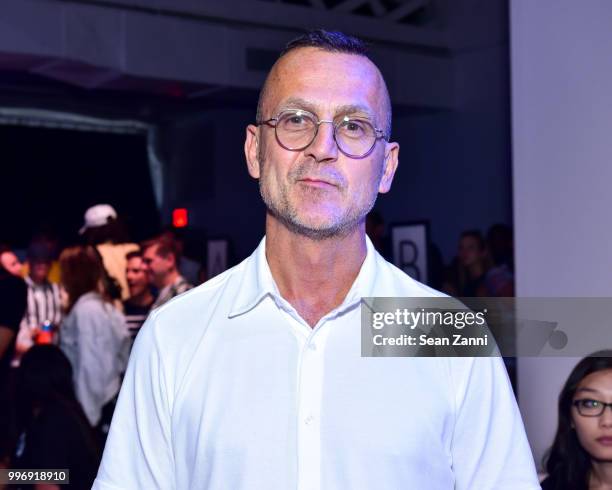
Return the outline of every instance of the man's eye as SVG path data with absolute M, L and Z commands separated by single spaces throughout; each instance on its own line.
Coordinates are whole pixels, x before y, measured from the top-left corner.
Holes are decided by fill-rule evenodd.
M 311 130 L 314 124 L 311 119 L 307 116 L 299 113 L 288 115 L 280 120 L 280 129 L 285 131 L 296 132 L 301 132 L 307 130 Z
M 339 128 L 340 133 L 345 136 L 356 139 L 361 138 L 367 135 L 368 131 L 365 123 L 361 121 L 357 120 L 349 120 L 343 122 Z
M 309 125 L 310 119 L 306 116 L 300 114 L 296 114 L 291 116 L 287 118 L 286 123 L 288 126 L 293 127 L 304 127 Z

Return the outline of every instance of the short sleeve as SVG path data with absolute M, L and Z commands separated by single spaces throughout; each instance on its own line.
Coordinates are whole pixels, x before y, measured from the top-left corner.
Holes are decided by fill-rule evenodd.
M 155 334 L 155 314 L 151 314 L 136 339 L 131 355 L 113 418 L 102 461 L 98 474 L 93 486 L 93 490 L 109 490 L 142 488 L 170 490 L 174 488 L 174 464 L 171 446 L 170 426 L 169 385 L 163 360 Z
M 455 358 L 450 361 L 451 376 L 455 390 L 456 417 L 452 443 L 452 453 L 453 469 L 456 479 L 455 490 L 540 490 L 531 451 L 527 441 L 521 417 L 503 364 L 500 357 L 482 358 Z

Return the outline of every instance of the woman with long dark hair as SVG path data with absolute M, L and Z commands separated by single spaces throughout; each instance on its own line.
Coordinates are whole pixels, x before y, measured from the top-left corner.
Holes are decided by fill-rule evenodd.
M 18 469 L 47 468 L 70 469 L 70 488 L 87 489 L 91 488 L 99 464 L 100 452 L 96 439 L 82 409 L 75 396 L 72 377 L 72 369 L 69 361 L 59 348 L 53 345 L 34 345 L 23 357 L 17 374 L 16 393 L 18 441 L 11 467 Z M 55 488 L 51 485 L 45 485 L 45 489 Z
M 129 336 L 124 316 L 114 307 L 110 300 L 104 293 L 103 282 L 104 270 L 99 256 L 91 246 L 76 246 L 65 249 L 60 256 L 61 282 L 67 294 L 66 316 L 63 322 L 59 344 L 73 366 L 76 395 L 91 425 L 98 426 L 104 433 L 104 428 L 100 424 L 103 420 L 103 411 L 108 412 L 106 405 L 112 402 L 119 390 L 122 374 L 125 370 L 129 351 Z
M 580 361 L 570 374 L 560 394 L 558 404 L 558 427 L 553 444 L 545 460 L 548 477 L 542 483 L 543 490 L 569 490 L 612 489 L 612 350 L 597 351 Z

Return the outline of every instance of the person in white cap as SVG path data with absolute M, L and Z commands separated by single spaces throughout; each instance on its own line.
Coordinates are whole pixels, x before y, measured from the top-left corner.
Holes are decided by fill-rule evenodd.
M 105 268 L 109 276 L 115 280 L 120 290 L 110 296 L 119 296 L 112 299 L 123 300 L 129 298 L 129 290 L 125 274 L 127 253 L 139 250 L 138 245 L 129 241 L 115 209 L 110 204 L 97 204 L 87 209 L 84 216 L 84 224 L 79 231 L 87 244 L 95 246 L 101 257 Z

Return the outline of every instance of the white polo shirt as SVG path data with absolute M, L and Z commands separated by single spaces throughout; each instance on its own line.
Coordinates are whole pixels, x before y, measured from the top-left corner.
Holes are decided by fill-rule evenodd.
M 265 490 L 462 490 L 515 490 L 540 489 L 518 409 L 500 358 L 363 358 L 360 354 L 360 298 L 376 296 L 432 296 L 440 294 L 415 281 L 384 260 L 367 240 L 367 255 L 358 276 L 343 303 L 311 328 L 279 293 L 265 258 L 265 238 L 250 258 L 199 287 L 180 296 L 153 312 L 136 339 L 94 489 Z

